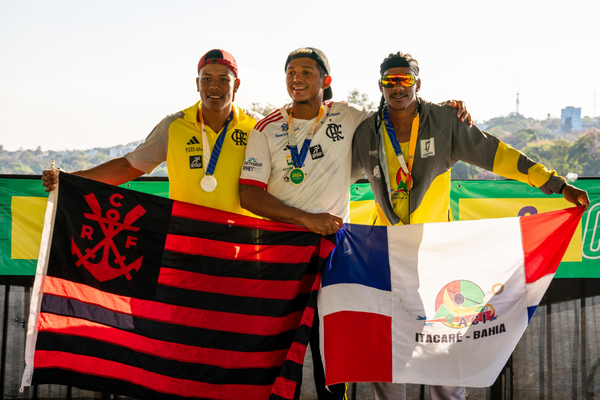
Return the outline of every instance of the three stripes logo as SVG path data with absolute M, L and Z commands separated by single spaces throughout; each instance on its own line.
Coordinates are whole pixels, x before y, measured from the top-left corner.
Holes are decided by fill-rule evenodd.
M 187 142 L 186 151 L 188 153 L 193 153 L 198 152 L 202 150 L 200 146 L 199 147 L 200 142 L 195 136 L 191 136 L 193 137 Z

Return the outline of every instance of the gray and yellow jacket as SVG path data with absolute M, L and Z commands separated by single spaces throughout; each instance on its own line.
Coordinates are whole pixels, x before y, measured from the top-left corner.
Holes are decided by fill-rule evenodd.
M 420 120 L 416 147 L 412 169 L 413 187 L 409 193 L 409 209 L 410 223 L 442 222 L 451 220 L 450 209 L 450 169 L 459 160 L 485 169 L 507 178 L 517 180 L 539 188 L 545 194 L 560 193 L 566 181 L 554 171 L 550 171 L 540 164 L 534 162 L 519 151 L 504 143 L 494 136 L 456 118 L 456 110 L 435 104 L 418 98 L 418 109 Z M 353 177 L 366 174 L 375 196 L 375 200 L 382 210 L 390 223 L 394 225 L 400 222 L 392 207 L 388 168 L 381 128 L 375 129 L 375 115 L 372 115 L 358 127 L 353 139 Z

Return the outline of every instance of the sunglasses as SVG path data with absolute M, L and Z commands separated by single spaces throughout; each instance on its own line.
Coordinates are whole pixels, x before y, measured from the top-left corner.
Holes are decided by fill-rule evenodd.
M 415 84 L 417 79 L 415 75 L 411 74 L 391 74 L 389 75 L 383 75 L 380 80 L 382 86 L 388 88 L 392 88 L 398 84 L 404 87 L 411 87 Z

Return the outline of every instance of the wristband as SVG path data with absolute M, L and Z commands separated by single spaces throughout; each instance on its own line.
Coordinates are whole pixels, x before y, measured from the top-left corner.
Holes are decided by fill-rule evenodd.
M 562 194 L 565 187 L 566 187 L 567 183 L 568 182 L 564 182 L 560 189 L 560 193 Z

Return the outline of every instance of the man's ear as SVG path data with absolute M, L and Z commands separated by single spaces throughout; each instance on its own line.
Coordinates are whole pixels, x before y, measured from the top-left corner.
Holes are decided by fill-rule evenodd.
M 324 80 L 324 85 L 323 89 L 327 89 L 331 84 L 332 80 L 332 77 L 328 75 Z
M 238 90 L 241 83 L 241 80 L 237 78 L 236 79 L 234 82 L 233 92 L 232 103 L 235 99 L 235 95 Z
M 419 78 L 416 83 L 416 91 L 417 93 L 420 89 L 421 85 L 421 81 Z
M 199 85 L 199 77 L 197 77 L 196 80 L 197 91 L 200 92 Z

